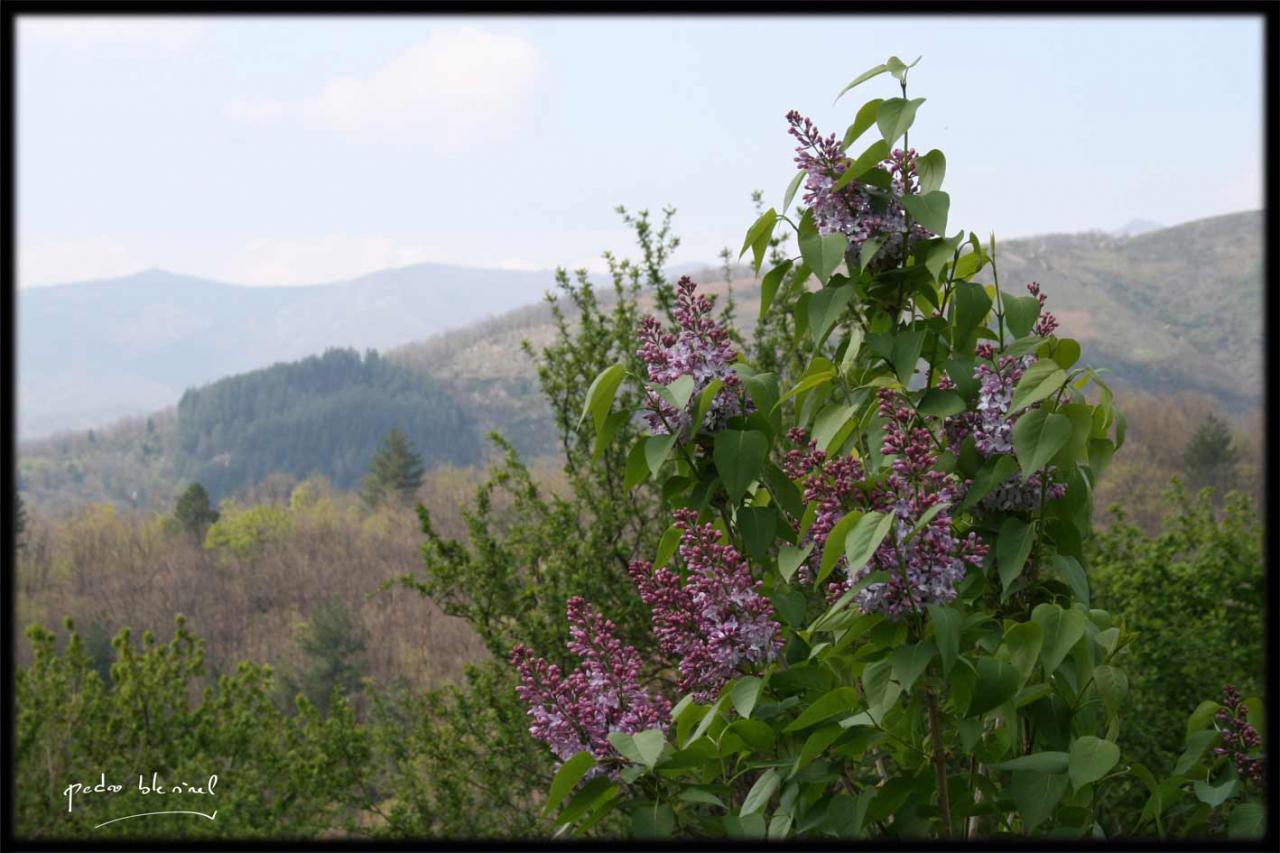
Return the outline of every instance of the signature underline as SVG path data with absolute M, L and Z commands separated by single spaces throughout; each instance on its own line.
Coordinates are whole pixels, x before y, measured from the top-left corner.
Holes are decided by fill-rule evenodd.
M 113 819 L 100 824 L 94 827 L 96 829 L 112 823 L 137 817 L 153 815 L 170 814 L 187 814 L 200 816 L 210 820 L 214 820 L 218 811 L 216 810 L 211 814 L 207 814 L 194 811 L 159 811 L 130 815 Z

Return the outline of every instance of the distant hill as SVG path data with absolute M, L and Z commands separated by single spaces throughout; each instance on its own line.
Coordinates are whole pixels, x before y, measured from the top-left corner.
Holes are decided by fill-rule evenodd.
M 1124 238 L 1100 232 L 1012 240 L 998 244 L 1001 281 L 1006 290 L 1016 291 L 1032 280 L 1041 282 L 1066 333 L 1082 341 L 1085 362 L 1109 368 L 1112 383 L 1119 388 L 1138 385 L 1156 392 L 1199 391 L 1227 410 L 1246 411 L 1260 406 L 1263 387 L 1262 215 L 1257 211 L 1212 218 Z M 450 430 L 471 432 L 474 446 L 459 437 L 453 450 L 433 457 L 436 461 L 472 462 L 490 429 L 504 433 L 528 457 L 557 452 L 548 408 L 539 393 L 534 366 L 521 347 L 526 339 L 536 350 L 550 342 L 555 332 L 546 303 L 526 305 L 466 326 L 388 349 L 384 361 L 427 378 L 429 400 L 464 417 Z M 159 505 L 171 502 L 174 480 L 199 472 L 187 465 L 177 437 L 185 428 L 181 408 L 146 419 L 136 418 L 112 428 L 24 443 L 20 448 L 20 475 L 33 505 L 67 505 L 103 499 Z M 740 278 L 732 284 L 740 327 L 748 336 L 758 307 L 758 281 Z M 495 314 L 497 306 L 532 302 L 552 284 L 548 274 L 531 274 L 535 296 L 503 303 L 469 295 L 474 313 Z M 334 456 L 321 471 L 344 483 L 355 476 Z M 716 270 L 704 268 L 698 277 L 712 291 L 724 293 Z M 281 387 L 280 393 L 302 405 L 306 392 Z M 357 405 L 369 419 L 384 416 L 373 403 Z M 417 313 L 397 328 L 433 321 Z M 234 294 L 250 298 L 257 288 L 234 288 Z M 165 352 L 184 349 L 177 334 Z M 248 436 L 254 428 L 252 419 L 240 423 Z M 406 284 L 406 302 L 418 290 Z M 209 314 L 227 309 L 209 304 Z M 325 409 L 340 419 L 339 409 Z
M 101 425 L 123 416 L 141 415 L 175 403 L 187 388 L 233 374 L 318 353 L 329 347 L 384 349 L 472 323 L 511 307 L 537 301 L 552 283 L 552 273 L 468 268 L 437 264 L 419 264 L 329 284 L 294 287 L 248 287 L 153 270 L 117 279 L 24 289 L 17 294 L 18 432 L 23 439 Z

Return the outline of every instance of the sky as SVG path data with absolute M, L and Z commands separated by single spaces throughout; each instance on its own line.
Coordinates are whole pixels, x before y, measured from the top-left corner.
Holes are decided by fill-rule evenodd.
M 1137 218 L 1171 224 L 1262 206 L 1263 23 L 1249 17 L 512 17 L 25 17 L 17 24 L 17 275 L 21 287 L 113 277 L 153 267 L 240 284 L 311 284 L 424 261 L 517 269 L 600 268 L 602 251 L 630 255 L 635 243 L 614 209 L 676 208 L 677 263 L 714 262 L 722 246 L 737 249 L 754 217 L 750 191 L 762 189 L 766 205 L 778 205 L 795 168 L 784 116 L 793 107 L 839 136 L 864 100 L 899 94 L 887 74 L 832 102 L 846 82 L 890 55 L 922 60 L 909 75 L 910 96 L 927 98 L 909 135 L 914 148 L 946 153 L 951 226 L 1005 237 L 1119 227 Z

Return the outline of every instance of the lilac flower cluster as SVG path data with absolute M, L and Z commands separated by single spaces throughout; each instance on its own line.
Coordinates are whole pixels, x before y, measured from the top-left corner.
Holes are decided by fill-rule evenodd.
M 932 438 L 927 429 L 909 427 L 916 415 L 891 389 L 880 389 L 880 415 L 887 420 L 882 454 L 893 458 L 890 473 L 884 484 L 872 489 L 869 496 L 872 509 L 895 515 L 894 528 L 867 564 L 831 592 L 835 596 L 873 572 L 884 571 L 889 580 L 869 585 L 856 596 L 860 609 L 896 617 L 909 612 L 920 612 L 930 603 L 947 603 L 956 597 L 956 586 L 964 577 L 967 564 L 979 567 L 988 550 L 973 531 L 962 539 L 953 534 L 951 512 L 943 508 L 912 538 L 911 529 L 932 506 L 956 503 L 961 486 L 954 476 L 936 469 L 937 458 L 931 446 Z
M 670 430 L 681 436 L 687 436 L 703 426 L 691 424 L 701 392 L 716 379 L 722 380 L 723 387 L 713 400 L 707 415 L 707 427 L 713 430 L 721 428 L 729 418 L 745 413 L 750 410 L 749 400 L 745 408 L 740 388 L 741 381 L 732 366 L 737 357 L 726 329 L 711 317 L 712 303 L 706 296 L 695 294 L 696 286 L 686 275 L 677 282 L 677 296 L 674 313 L 679 328 L 673 333 L 665 331 L 659 321 L 650 314 L 642 318 L 638 335 L 642 344 L 636 355 L 646 364 L 650 381 L 667 386 L 682 376 L 690 376 L 694 381 L 693 391 L 683 410 L 679 410 L 652 390 L 647 388 L 647 422 L 656 434 L 667 434 Z
M 639 684 L 641 657 L 634 647 L 625 646 L 614 636 L 615 624 L 594 611 L 583 598 L 573 597 L 567 607 L 570 630 L 569 650 L 581 659 L 581 665 L 566 677 L 556 665 L 535 657 L 530 649 L 520 644 L 512 650 L 511 661 L 522 679 L 516 693 L 529 706 L 530 734 L 546 743 L 562 761 L 585 749 L 603 764 L 613 763 L 617 757 L 607 739 L 611 731 L 631 733 L 667 726 L 671 704 L 663 697 L 646 692 Z
M 1230 756 L 1238 775 L 1262 785 L 1264 774 L 1264 766 L 1262 758 L 1251 758 L 1248 753 L 1261 747 L 1261 739 L 1257 731 L 1247 721 L 1247 710 L 1237 690 L 1230 684 L 1223 689 L 1223 703 L 1226 707 L 1217 712 L 1216 717 L 1223 745 L 1214 749 L 1217 756 Z
M 889 158 L 877 166 L 891 175 L 891 190 L 887 196 L 869 184 L 853 181 L 837 190 L 835 185 L 854 161 L 842 151 L 834 134 L 823 137 L 812 121 L 793 110 L 786 115 L 790 126 L 788 131 L 799 143 L 795 160 L 798 167 L 806 172 L 803 201 L 813 212 L 815 225 L 822 234 L 840 233 L 845 235 L 851 248 L 856 251 L 870 238 L 884 238 L 870 269 L 879 270 L 896 266 L 904 256 L 904 238 L 908 233 L 906 212 L 899 201 L 903 195 L 918 192 L 917 159 L 915 150 L 894 150 Z M 910 245 L 934 235 L 913 221 L 909 235 Z
M 1033 329 L 1033 334 L 1042 337 L 1048 337 L 1054 333 L 1058 327 L 1059 323 L 1057 317 L 1044 309 L 1048 297 L 1043 293 L 1039 284 L 1033 281 L 1027 285 L 1027 289 L 1031 295 L 1037 297 L 1041 307 L 1041 313 Z
M 632 562 L 629 570 L 643 600 L 652 610 L 653 629 L 663 652 L 678 660 L 680 691 L 693 693 L 696 702 L 710 702 L 726 682 L 735 676 L 743 663 L 760 664 L 776 659 L 782 647 L 781 626 L 773 619 L 771 602 L 761 594 L 762 582 L 753 579 L 747 562 L 732 546 L 720 544 L 718 531 L 710 524 L 698 525 L 694 510 L 676 511 L 676 526 L 683 532 L 677 555 L 687 568 L 687 579 L 682 583 L 679 573 L 665 566 L 655 571 L 647 561 Z
M 846 511 L 846 505 L 856 496 L 855 485 L 865 477 L 861 462 L 850 456 L 828 457 L 825 452 L 817 449 L 816 442 L 809 440 L 806 432 L 800 428 L 793 428 L 788 434 L 789 439 L 802 447 L 788 451 L 783 462 L 783 471 L 790 479 L 802 482 L 804 500 L 817 502 L 817 512 L 805 536 L 805 542 L 813 544 L 813 548 L 806 560 L 797 570 L 797 577 L 800 583 L 810 583 L 820 566 L 824 547 L 831 531 Z M 842 569 L 848 564 L 843 555 L 835 568 Z

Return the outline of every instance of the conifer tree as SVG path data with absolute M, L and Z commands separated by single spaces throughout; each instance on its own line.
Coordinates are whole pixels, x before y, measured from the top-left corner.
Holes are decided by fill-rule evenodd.
M 199 483 L 193 483 L 180 496 L 175 506 L 174 517 L 188 533 L 197 538 L 202 538 L 209 527 L 219 519 L 219 513 L 212 506 L 207 490 Z
M 1220 495 L 1236 485 L 1235 467 L 1240 457 L 1240 451 L 1236 445 L 1229 425 L 1222 419 L 1210 412 L 1203 420 L 1188 443 L 1184 452 L 1184 460 L 1191 485 L 1196 489 L 1211 485 Z
M 388 498 L 395 498 L 407 502 L 412 500 L 422 482 L 424 469 L 422 459 L 410 446 L 403 432 L 397 428 L 390 431 L 374 456 L 364 483 L 362 498 L 369 507 L 376 507 Z

